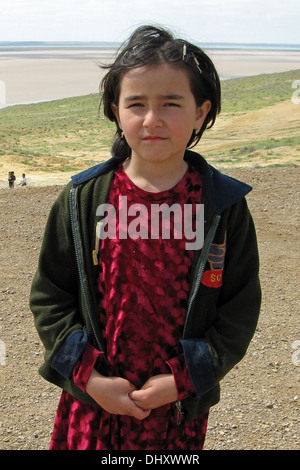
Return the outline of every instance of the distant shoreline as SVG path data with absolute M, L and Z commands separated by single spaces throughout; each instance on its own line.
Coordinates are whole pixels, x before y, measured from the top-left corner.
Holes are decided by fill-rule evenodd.
M 123 44 L 119 42 L 95 41 L 89 41 L 85 42 L 81 41 L 56 41 L 52 42 L 48 41 L 0 41 L 0 52 L 5 51 L 32 50 L 52 50 L 67 49 L 80 50 L 85 49 L 89 50 L 98 49 L 117 49 Z M 195 43 L 206 50 L 252 50 L 256 51 L 260 50 L 271 51 L 300 51 L 300 44 L 268 43 L 242 43 L 220 42 L 207 42 L 199 43 Z

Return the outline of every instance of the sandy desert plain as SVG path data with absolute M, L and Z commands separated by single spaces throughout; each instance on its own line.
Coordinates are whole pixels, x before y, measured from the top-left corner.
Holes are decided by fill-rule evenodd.
M 221 402 L 211 410 L 205 450 L 300 450 L 300 396 L 299 255 L 300 109 L 293 84 L 300 79 L 300 53 L 243 53 L 239 51 L 213 53 L 222 76 L 234 78 L 223 82 L 224 107 L 214 127 L 208 131 L 196 149 L 213 165 L 227 173 L 252 185 L 253 189 L 247 199 L 256 224 L 260 255 L 263 298 L 261 314 L 256 333 L 245 357 L 223 380 Z M 42 450 L 48 448 L 60 391 L 39 377 L 37 370 L 42 361 L 43 349 L 34 327 L 28 301 L 31 280 L 36 267 L 45 224 L 50 207 L 72 174 L 108 158 L 113 129 L 98 113 L 99 98 L 97 93 L 101 73 L 95 65 L 97 54 L 74 57 L 74 53 L 60 57 L 34 57 L 33 52 L 27 57 L 0 57 L 0 77 L 6 84 L 7 107 L 0 110 L 0 349 L 0 450 Z M 8 189 L 7 172 L 14 169 L 19 183 L 22 172 L 26 173 L 28 186 Z M 44 103 L 17 106 L 12 104 L 44 100 Z

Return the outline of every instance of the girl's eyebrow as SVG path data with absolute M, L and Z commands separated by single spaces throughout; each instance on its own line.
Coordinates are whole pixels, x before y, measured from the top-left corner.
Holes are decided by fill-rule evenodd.
M 141 100 L 145 99 L 147 97 L 144 95 L 130 95 L 132 96 L 125 97 L 125 101 L 128 102 L 132 101 Z
M 160 98 L 164 99 L 177 100 L 181 100 L 185 98 L 181 95 L 175 94 L 169 94 L 167 95 L 160 95 Z
M 181 95 L 175 94 L 168 94 L 166 95 L 159 95 L 158 98 L 161 99 L 177 100 L 181 100 L 185 98 Z M 125 97 L 125 102 L 129 102 L 133 101 L 142 100 L 146 99 L 148 97 L 145 95 L 130 95 L 132 96 Z

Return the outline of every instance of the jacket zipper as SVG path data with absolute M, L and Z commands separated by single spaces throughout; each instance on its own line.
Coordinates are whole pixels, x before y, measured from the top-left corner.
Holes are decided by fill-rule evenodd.
M 199 289 L 202 277 L 212 243 L 214 239 L 221 217 L 221 215 L 217 214 L 214 217 L 214 218 L 205 240 L 198 263 L 197 270 L 197 274 L 196 281 L 194 284 L 193 289 L 191 293 L 188 305 L 187 311 L 183 333 L 183 338 L 185 338 L 187 327 L 189 321 L 192 305 L 197 294 Z M 182 417 L 184 413 L 181 401 L 178 401 L 175 403 L 177 411 L 177 424 L 180 424 Z
M 220 221 L 221 215 L 215 214 L 213 221 L 205 240 L 198 263 L 197 270 L 196 281 L 194 285 L 193 290 L 191 293 L 188 305 L 187 311 L 183 333 L 183 338 L 185 337 L 188 323 L 193 302 L 198 292 L 204 270 L 212 243 L 214 238 Z
M 71 223 L 73 237 L 75 249 L 75 253 L 78 269 L 79 277 L 84 299 L 93 333 L 98 346 L 99 350 L 104 352 L 104 350 L 100 340 L 97 335 L 94 324 L 87 292 L 86 287 L 86 277 L 83 268 L 83 259 L 80 235 L 78 230 L 78 226 L 74 223 L 77 219 L 77 214 L 76 199 L 77 187 L 70 189 L 69 199 Z M 198 272 L 196 282 L 190 297 L 185 322 L 183 334 L 183 338 L 185 337 L 187 326 L 189 320 L 192 304 L 197 294 L 211 245 L 215 236 L 216 231 L 218 227 L 221 216 L 217 214 L 214 217 L 212 224 L 210 228 L 203 246 L 199 260 L 199 265 L 196 272 Z M 180 425 L 184 413 L 181 401 L 177 401 L 175 404 L 177 411 L 177 424 Z M 106 363 L 108 359 L 104 356 Z
M 183 417 L 184 416 L 184 412 L 182 408 L 182 404 L 181 401 L 177 401 L 175 404 L 177 412 L 177 425 L 180 425 Z
M 92 313 L 91 305 L 87 290 L 87 281 L 83 266 L 83 257 L 81 240 L 78 226 L 77 221 L 77 214 L 76 199 L 77 187 L 71 189 L 69 195 L 69 199 L 70 213 L 72 232 L 75 250 L 75 253 L 78 270 L 79 278 L 84 300 L 88 315 L 91 327 L 99 350 L 105 352 L 103 347 L 100 339 L 97 335 L 93 320 Z M 104 358 L 107 363 L 107 361 L 104 354 Z

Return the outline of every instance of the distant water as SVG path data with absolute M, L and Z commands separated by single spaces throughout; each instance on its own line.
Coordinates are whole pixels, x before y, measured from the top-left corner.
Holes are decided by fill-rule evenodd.
M 243 50 L 264 51 L 300 51 L 300 44 L 278 44 L 256 43 L 203 43 L 199 45 L 205 49 L 216 50 Z
M 104 49 L 113 49 L 118 48 L 121 44 L 114 42 L 34 42 L 30 41 L 20 42 L 12 42 L 0 41 L 0 51 L 6 52 L 15 51 L 28 51 L 33 50 L 37 51 L 50 50 L 78 50 L 85 49 L 83 50 Z
M 31 51 L 62 50 L 88 50 L 99 49 L 108 50 L 120 48 L 121 43 L 113 42 L 34 42 L 30 41 L 24 42 L 12 42 L 0 41 L 0 52 L 28 51 L 33 50 Z M 300 51 L 300 44 L 278 44 L 256 43 L 232 43 L 210 42 L 206 42 L 197 44 L 204 49 L 209 50 L 242 50 L 265 51 Z
M 95 68 L 95 62 L 99 60 L 110 60 L 122 43 L 114 42 L 34 42 L 30 41 L 22 42 L 0 41 L 0 109 L 6 106 L 60 99 L 72 96 L 80 96 L 98 92 L 99 75 Z M 257 75 L 263 73 L 272 73 L 300 68 L 298 57 L 300 53 L 300 44 L 232 43 L 206 42 L 197 44 L 209 54 L 214 54 L 221 80 L 246 76 Z M 67 66 L 59 71 L 59 87 L 56 86 L 57 77 L 51 68 L 52 75 L 47 74 L 47 67 L 39 67 L 38 77 L 35 69 L 30 70 L 30 60 L 28 67 L 24 67 L 22 78 L 18 79 L 18 74 L 14 73 L 14 60 L 25 59 L 27 58 L 40 59 L 73 59 L 72 64 L 73 68 L 69 70 Z M 86 59 L 84 78 L 82 81 L 82 67 L 77 59 Z M 81 67 L 79 76 L 75 71 L 77 67 Z M 231 51 L 238 51 L 238 53 L 231 56 Z M 1 67 L 5 62 L 5 68 Z

